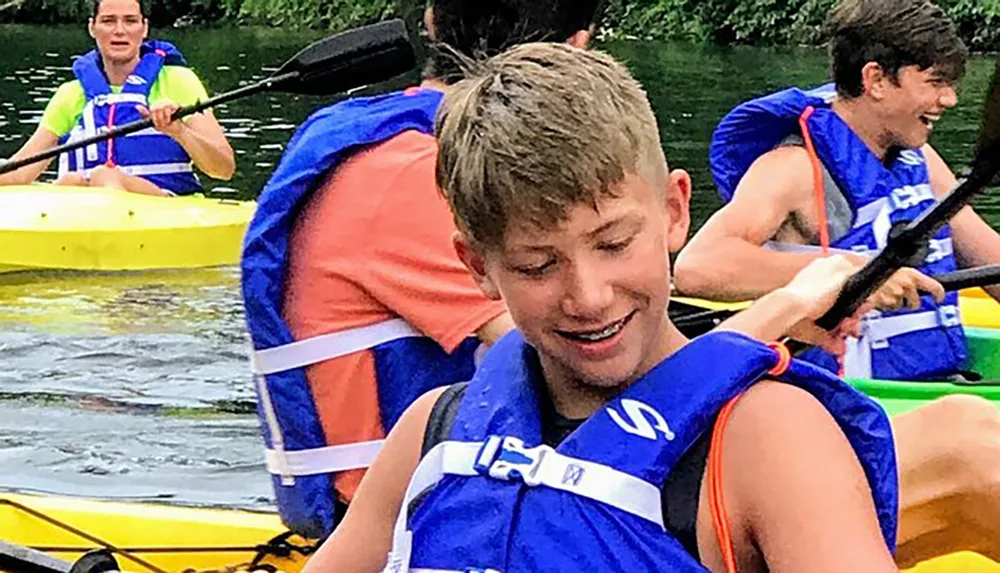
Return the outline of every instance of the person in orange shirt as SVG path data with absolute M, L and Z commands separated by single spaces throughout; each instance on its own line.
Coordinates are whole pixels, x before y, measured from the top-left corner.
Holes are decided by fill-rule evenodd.
M 294 135 L 279 166 L 258 200 L 258 211 L 248 230 L 242 261 L 244 300 L 252 340 L 268 462 L 282 519 L 293 530 L 308 537 L 324 538 L 335 528 L 388 431 L 412 402 L 430 389 L 471 379 L 477 354 L 514 327 L 503 303 L 485 298 L 455 254 L 451 241 L 456 229 L 450 210 L 435 184 L 436 148 L 432 124 L 444 90 L 461 67 L 450 50 L 432 51 L 421 86 L 373 98 L 357 98 L 319 110 Z M 463 0 L 434 0 L 424 16 L 430 37 L 469 57 L 527 41 L 554 39 L 585 48 L 592 32 L 600 0 L 519 0 L 504 3 Z

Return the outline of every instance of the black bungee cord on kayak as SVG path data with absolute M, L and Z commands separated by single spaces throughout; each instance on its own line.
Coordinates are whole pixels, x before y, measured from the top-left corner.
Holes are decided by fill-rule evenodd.
M 231 565 L 221 569 L 186 569 L 181 573 L 226 573 L 264 571 L 276 573 L 277 569 L 263 561 L 269 557 L 287 559 L 296 554 L 307 557 L 318 549 L 316 544 L 297 545 L 290 540 L 296 535 L 291 530 L 280 534 L 265 543 L 249 546 L 120 547 L 36 509 L 9 499 L 0 499 L 0 504 L 12 507 L 91 543 L 95 547 L 39 546 L 23 547 L 0 542 L 0 570 L 12 573 L 107 573 L 120 571 L 114 556 L 119 555 L 155 573 L 171 573 L 142 558 L 137 554 L 185 554 L 229 552 L 236 553 L 254 552 L 255 556 L 251 561 Z M 74 553 L 87 552 L 73 564 L 51 557 L 49 553 Z

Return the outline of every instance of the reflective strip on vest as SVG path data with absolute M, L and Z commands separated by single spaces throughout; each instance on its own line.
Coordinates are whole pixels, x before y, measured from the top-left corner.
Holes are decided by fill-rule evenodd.
M 370 467 L 382 446 L 385 440 L 372 441 L 304 450 L 291 451 L 266 449 L 266 464 L 269 474 L 281 476 L 305 476 L 339 472 Z
M 272 374 L 310 365 L 368 349 L 390 341 L 411 337 L 422 337 L 426 336 L 402 319 L 393 319 L 368 326 L 312 337 L 289 344 L 256 351 L 252 354 L 252 366 L 256 374 Z
M 98 95 L 88 104 L 95 105 L 109 105 L 121 103 L 134 103 L 143 105 L 147 105 L 147 99 L 145 95 L 138 93 L 111 93 Z
M 412 547 L 412 533 L 408 531 L 409 507 L 415 498 L 435 485 L 447 474 L 470 477 L 479 475 L 505 481 L 518 480 L 531 487 L 542 486 L 563 491 L 612 506 L 653 523 L 665 532 L 662 511 L 661 492 L 659 487 L 608 466 L 563 455 L 546 445 L 525 448 L 521 440 L 511 437 L 490 436 L 485 442 L 443 442 L 431 449 L 418 466 L 406 491 L 393 533 L 393 548 L 384 572 L 390 573 L 434 571 L 409 567 Z
M 821 253 L 823 248 L 813 245 L 804 245 L 800 244 L 776 241 L 766 241 L 763 245 L 765 249 L 775 252 L 796 253 Z M 877 255 L 876 251 L 868 249 L 848 250 L 849 249 L 829 248 L 830 254 L 849 254 L 870 257 Z
M 956 305 L 946 305 L 938 308 L 937 310 L 883 317 L 865 318 L 862 323 L 862 338 L 847 338 L 847 349 L 844 360 L 845 378 L 872 378 L 872 350 L 886 348 L 890 338 L 913 332 L 940 327 L 953 327 L 961 324 L 959 310 Z
M 89 104 L 83 113 L 83 119 L 84 129 L 82 135 L 85 138 L 90 137 L 96 134 L 96 130 L 95 119 L 93 114 L 94 108 L 93 104 Z M 88 161 L 98 161 L 98 148 L 96 143 L 87 146 L 85 151 Z
M 402 319 L 393 319 L 372 325 L 318 336 L 297 341 L 290 344 L 253 352 L 251 361 L 254 374 L 259 377 L 258 391 L 261 397 L 261 406 L 272 434 L 273 448 L 265 451 L 268 472 L 281 477 L 283 485 L 290 486 L 294 484 L 294 477 L 336 472 L 369 467 L 383 444 L 383 440 L 337 445 L 311 449 L 290 451 L 285 449 L 277 417 L 264 376 L 314 364 L 371 348 L 394 340 L 425 336 Z
M 871 202 L 858 209 L 856 215 L 854 223 L 852 227 L 856 229 L 863 227 L 873 222 L 887 205 L 889 201 L 887 197 L 884 197 Z M 838 193 L 841 190 L 837 189 Z
M 189 173 L 193 172 L 193 167 L 191 163 L 167 163 L 163 164 L 134 165 L 126 166 L 116 166 L 116 168 L 129 175 L 139 176 L 150 175 L 162 175 L 180 173 Z M 83 170 L 84 176 L 88 178 L 92 175 L 94 169 Z

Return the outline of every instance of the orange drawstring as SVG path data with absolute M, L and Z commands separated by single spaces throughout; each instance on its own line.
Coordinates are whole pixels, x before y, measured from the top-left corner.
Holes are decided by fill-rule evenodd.
M 821 162 L 816 152 L 807 122 L 815 110 L 812 106 L 808 106 L 799 118 L 799 123 L 807 152 L 811 162 L 813 174 L 813 183 L 820 239 L 820 246 L 825 257 L 829 255 L 830 242 L 824 190 L 824 180 Z
M 727 573 L 738 573 L 737 569 L 730 528 L 723 495 L 722 478 L 723 433 L 726 425 L 739 397 L 738 396 L 727 403 L 720 412 L 713 429 L 710 446 L 708 464 L 708 476 L 709 502 L 712 521 Z
M 822 164 L 815 149 L 807 121 L 815 111 L 812 106 L 808 106 L 800 116 L 799 123 L 806 149 L 810 159 L 813 173 L 813 184 L 821 250 L 824 256 L 830 256 L 830 247 L 829 228 L 826 208 L 823 171 Z M 843 378 L 845 369 L 843 356 L 837 356 L 838 368 L 838 376 Z
M 722 465 L 724 430 L 740 396 L 737 396 L 728 402 L 721 410 L 713 428 L 707 464 L 710 512 L 714 529 L 726 569 L 727 573 L 738 573 L 723 492 Z M 778 353 L 776 365 L 767 373 L 771 376 L 779 376 L 785 373 L 791 365 L 791 353 L 784 344 L 774 343 L 768 345 Z
M 116 167 L 113 156 L 114 150 L 114 139 L 109 137 L 107 144 L 107 157 L 105 165 L 110 168 Z M 107 123 L 107 127 L 109 130 L 113 128 L 116 108 L 115 104 L 112 104 L 109 111 L 109 115 Z
M 767 346 L 778 353 L 778 361 L 774 368 L 769 371 L 767 375 L 774 376 L 779 376 L 785 373 L 790 366 L 792 357 L 788 348 L 783 343 L 772 343 Z

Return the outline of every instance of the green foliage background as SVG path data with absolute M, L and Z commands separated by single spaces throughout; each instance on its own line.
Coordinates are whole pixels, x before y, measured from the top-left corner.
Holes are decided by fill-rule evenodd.
M 615 38 L 674 39 L 725 44 L 740 43 L 760 45 L 816 44 L 821 42 L 824 16 L 835 0 L 608 0 L 607 10 L 601 26 L 605 36 Z M 425 0 L 147 0 L 154 26 L 197 24 L 253 24 L 291 28 L 315 28 L 338 30 L 398 15 L 404 16 L 416 26 Z M 978 51 L 1000 51 L 1000 0 L 937 0 L 954 19 L 970 47 Z M 82 22 L 89 14 L 91 0 L 0 0 L 0 21 L 32 23 Z

